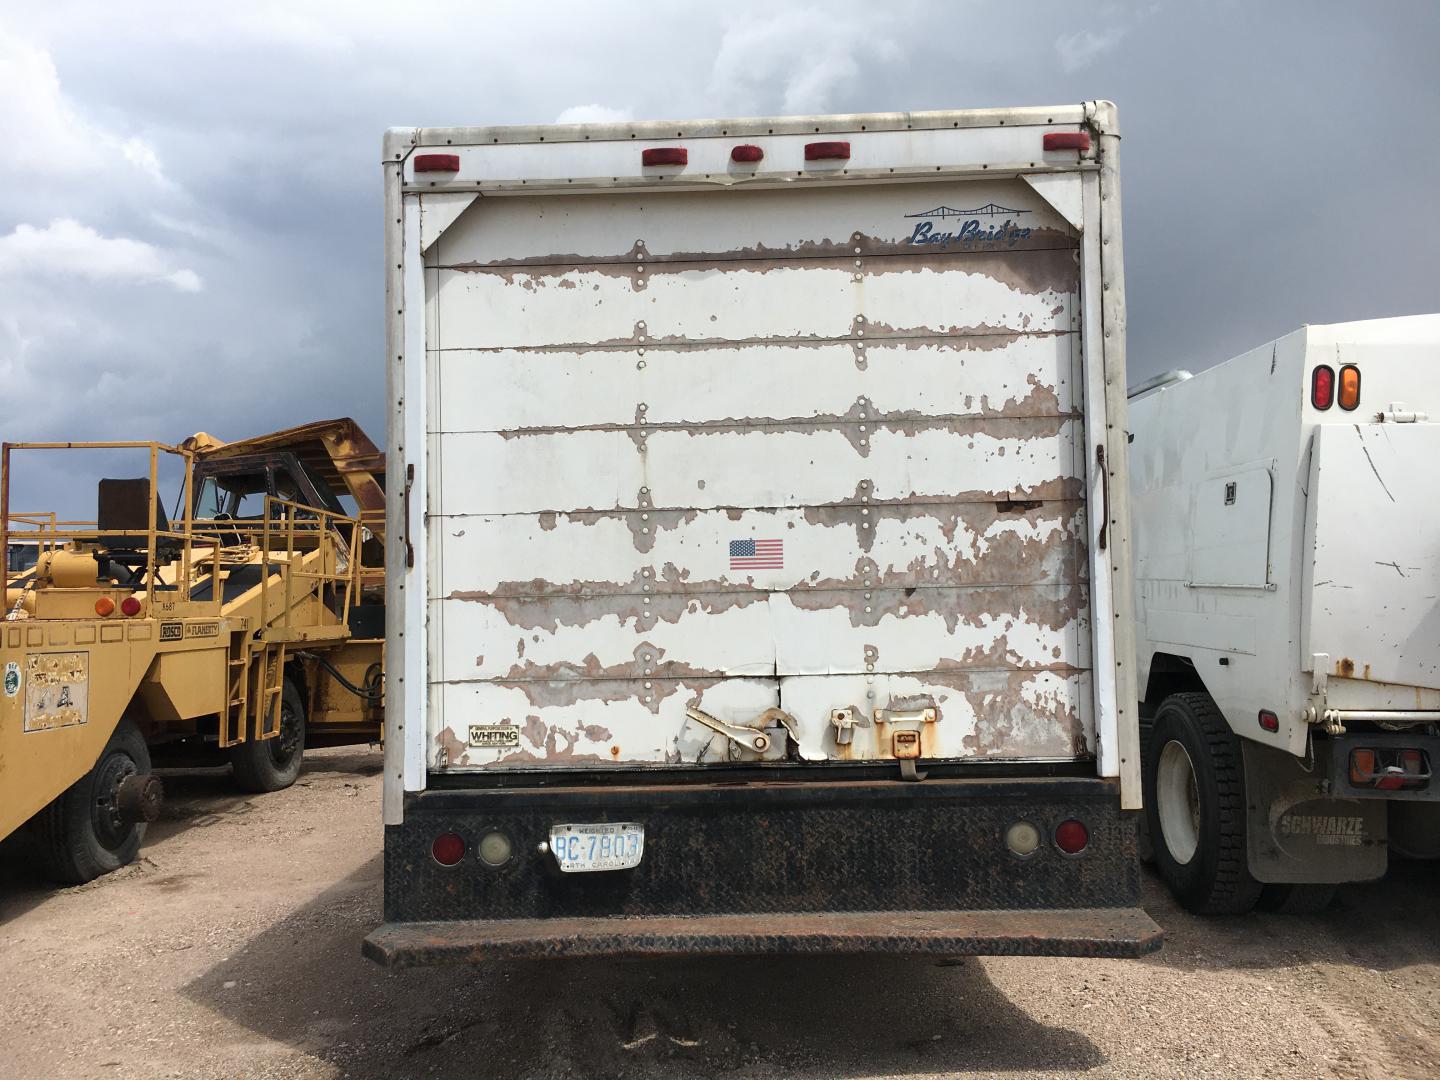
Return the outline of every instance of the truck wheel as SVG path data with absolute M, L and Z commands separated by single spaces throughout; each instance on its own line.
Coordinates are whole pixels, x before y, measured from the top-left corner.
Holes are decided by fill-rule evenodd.
M 1266 911 L 1290 915 L 1313 915 L 1322 913 L 1330 906 L 1336 896 L 1336 886 L 1332 884 L 1264 884 L 1258 903 L 1259 908 Z
M 305 738 L 306 719 L 303 699 L 294 682 L 287 677 L 283 683 L 279 733 L 268 739 L 247 741 L 231 748 L 229 752 L 236 782 L 242 790 L 258 793 L 272 792 L 289 787 L 297 778 L 301 767 Z
M 146 831 L 146 822 L 141 815 L 123 812 L 120 795 L 122 785 L 132 777 L 148 778 L 152 785 L 150 756 L 143 737 L 132 721 L 122 718 L 92 769 L 35 817 L 32 834 L 46 875 L 59 884 L 76 885 L 88 882 L 134 861 Z
M 1181 904 L 1196 914 L 1239 914 L 1251 910 L 1262 890 L 1247 868 L 1246 802 L 1240 742 L 1207 694 L 1191 692 L 1171 695 L 1160 705 L 1144 762 L 1144 797 L 1157 870 Z

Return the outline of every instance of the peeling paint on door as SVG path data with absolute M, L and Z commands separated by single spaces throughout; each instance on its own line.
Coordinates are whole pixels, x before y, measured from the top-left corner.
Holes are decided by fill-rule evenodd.
M 734 192 L 729 214 L 702 214 L 700 194 L 511 198 L 501 214 L 479 199 L 431 250 L 427 295 L 430 323 L 430 591 L 432 768 L 658 766 L 749 760 L 858 761 L 892 758 L 899 732 L 916 729 L 922 758 L 1063 760 L 1094 755 L 1081 396 L 1078 388 L 1078 244 L 1069 226 L 1019 182 L 954 182 L 815 192 L 800 209 L 783 191 Z M 1008 207 L 1029 226 L 968 247 L 913 243 L 916 212 L 947 205 Z M 771 727 L 768 749 L 757 755 L 687 717 L 695 709 L 734 727 Z M 515 725 L 519 746 L 467 746 L 470 723 Z M 876 719 L 837 735 L 833 714 Z M 770 558 L 737 562 L 732 552 L 764 549 Z M 773 727 L 777 709 L 794 718 L 793 732 Z

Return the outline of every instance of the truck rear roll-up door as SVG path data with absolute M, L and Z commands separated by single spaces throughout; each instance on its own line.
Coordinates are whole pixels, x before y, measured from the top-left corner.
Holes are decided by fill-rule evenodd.
M 810 191 L 481 199 L 427 252 L 430 481 L 431 766 L 435 768 L 691 764 L 732 758 L 727 741 L 686 715 L 690 707 L 740 726 L 777 707 L 795 720 L 791 758 L 865 760 L 892 756 L 894 727 L 915 726 L 926 758 L 1069 758 L 1093 754 L 1079 377 L 1076 242 L 1070 229 L 1021 183 L 949 183 Z M 786 756 L 783 736 L 765 756 Z

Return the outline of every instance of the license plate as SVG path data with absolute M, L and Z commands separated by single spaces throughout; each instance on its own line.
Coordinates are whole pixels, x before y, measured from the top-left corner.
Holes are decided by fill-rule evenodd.
M 550 831 L 550 848 L 561 871 L 570 873 L 618 870 L 633 868 L 640 863 L 644 848 L 644 826 L 636 823 L 555 824 Z

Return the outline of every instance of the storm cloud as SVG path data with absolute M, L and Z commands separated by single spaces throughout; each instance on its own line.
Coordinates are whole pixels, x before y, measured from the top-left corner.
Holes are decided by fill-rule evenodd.
M 385 127 L 953 108 L 1116 100 L 1121 116 L 1132 380 L 1174 366 L 1201 368 L 1301 325 L 1440 309 L 1440 78 L 1440 6 L 1424 0 L 1373 5 L 1310 2 L 1121 4 L 928 2 L 790 4 L 442 3 L 408 6 L 354 3 L 157 4 L 48 4 L 0 17 L 0 340 L 5 439 L 179 438 L 201 429 L 229 439 L 323 416 L 352 415 L 384 437 L 379 139 Z M 16 503 L 37 504 L 59 481 L 19 478 Z

